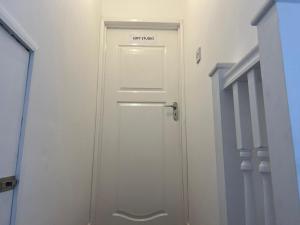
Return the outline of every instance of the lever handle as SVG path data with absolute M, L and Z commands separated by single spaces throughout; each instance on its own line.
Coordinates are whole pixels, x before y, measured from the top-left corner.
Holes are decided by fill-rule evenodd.
M 172 105 L 164 105 L 164 107 L 169 108 L 173 108 L 173 110 L 177 109 L 178 106 L 177 103 L 174 102 Z
M 171 105 L 164 105 L 164 107 L 168 108 L 172 108 L 173 110 L 173 119 L 176 121 L 180 120 L 179 119 L 178 104 L 179 103 L 175 102 Z

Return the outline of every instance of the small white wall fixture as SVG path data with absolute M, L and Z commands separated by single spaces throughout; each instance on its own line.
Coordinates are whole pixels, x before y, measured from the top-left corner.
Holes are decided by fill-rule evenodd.
M 0 5 L 0 25 L 17 41 L 29 52 L 29 61 L 26 84 L 24 100 L 23 113 L 22 117 L 23 117 L 20 134 L 17 160 L 16 171 L 15 175 L 18 180 L 23 179 L 20 175 L 21 171 L 21 167 L 23 151 L 24 135 L 25 134 L 26 120 L 27 115 L 29 98 L 31 79 L 33 67 L 34 59 L 35 52 L 38 50 L 38 46 L 23 28 L 18 21 L 13 18 L 10 14 L 4 7 Z M 14 190 L 13 197 L 11 223 L 12 225 L 15 224 L 15 218 L 18 205 L 18 187 Z

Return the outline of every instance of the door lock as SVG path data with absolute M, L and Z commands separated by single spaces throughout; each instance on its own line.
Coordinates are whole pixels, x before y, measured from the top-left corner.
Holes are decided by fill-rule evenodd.
M 15 189 L 16 185 L 17 187 L 18 181 L 15 176 L 10 176 L 12 177 L 8 177 L 2 178 L 0 180 L 0 193 L 3 192 L 11 191 L 11 190 Z
M 179 119 L 179 109 L 178 104 L 179 103 L 175 102 L 171 105 L 164 105 L 164 107 L 171 108 L 173 109 L 173 117 L 174 121 L 178 121 Z

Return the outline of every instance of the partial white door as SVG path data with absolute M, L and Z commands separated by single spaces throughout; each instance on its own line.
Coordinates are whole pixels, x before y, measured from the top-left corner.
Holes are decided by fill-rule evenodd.
M 107 29 L 107 35 L 105 69 L 104 114 L 101 153 L 101 161 L 99 170 L 96 215 L 96 225 L 184 225 L 184 220 L 182 157 L 180 122 L 173 116 L 173 107 L 165 107 L 174 103 L 179 103 L 179 44 L 177 31 L 148 30 Z
M 18 153 L 20 132 L 21 128 L 23 109 L 29 59 L 29 52 L 0 26 L 0 187 L 3 192 L 0 191 L 0 225 L 8 225 L 10 224 L 13 195 L 13 190 L 4 191 L 14 185 L 12 179 L 5 181 L 1 178 L 11 177 L 15 176 Z

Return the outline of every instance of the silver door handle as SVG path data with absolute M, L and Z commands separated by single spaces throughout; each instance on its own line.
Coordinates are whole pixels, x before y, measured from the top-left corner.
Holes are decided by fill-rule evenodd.
M 179 119 L 179 112 L 178 108 L 179 110 L 178 104 L 179 103 L 175 102 L 171 105 L 164 105 L 164 107 L 168 108 L 172 108 L 173 110 L 173 119 L 176 121 L 180 120 Z

